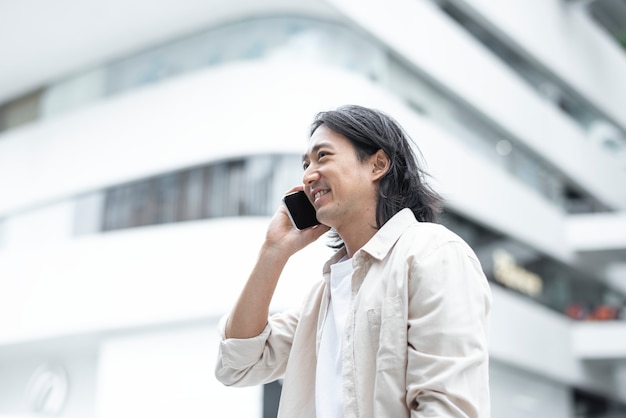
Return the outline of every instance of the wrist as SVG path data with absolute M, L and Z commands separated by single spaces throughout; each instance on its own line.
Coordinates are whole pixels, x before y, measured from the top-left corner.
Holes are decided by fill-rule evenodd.
M 279 262 L 286 263 L 292 254 L 285 246 L 278 243 L 274 243 L 266 241 L 263 244 L 261 248 L 259 258 L 266 258 L 271 260 L 274 262 Z

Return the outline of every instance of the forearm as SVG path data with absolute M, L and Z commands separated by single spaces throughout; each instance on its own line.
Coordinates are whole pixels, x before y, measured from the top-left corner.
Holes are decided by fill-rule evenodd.
M 290 256 L 301 250 L 330 229 L 322 225 L 301 231 L 294 228 L 289 219 L 285 207 L 281 205 L 270 222 L 264 243 L 259 253 L 257 261 L 229 317 L 225 330 L 226 338 L 233 338 L 242 339 L 254 337 L 260 334 L 266 326 L 269 312 L 269 307 L 280 276 Z M 291 189 L 291 191 L 302 190 L 302 186 Z
M 227 338 L 235 338 L 242 339 L 254 337 L 260 334 L 266 326 L 269 312 L 269 307 L 280 276 L 289 257 L 280 251 L 268 245 L 264 245 L 260 252 L 256 263 L 230 315 L 225 329 Z

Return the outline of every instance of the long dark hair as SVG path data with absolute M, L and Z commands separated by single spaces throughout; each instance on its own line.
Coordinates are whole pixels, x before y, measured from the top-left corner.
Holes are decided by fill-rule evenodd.
M 394 119 L 380 111 L 356 105 L 346 105 L 333 110 L 321 112 L 316 115 L 310 129 L 310 136 L 322 125 L 347 138 L 355 147 L 358 159 L 362 162 L 382 148 L 390 159 L 390 166 L 387 172 L 380 180 L 376 213 L 376 228 L 380 228 L 399 211 L 410 207 L 418 221 L 435 222 L 443 206 L 443 198 L 425 182 L 427 174 L 420 166 L 412 145 L 419 151 L 417 147 L 404 130 Z

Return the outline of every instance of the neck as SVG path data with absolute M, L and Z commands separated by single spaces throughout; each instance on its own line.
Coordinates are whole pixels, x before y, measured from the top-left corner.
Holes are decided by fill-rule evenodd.
M 337 232 L 343 241 L 349 258 L 352 258 L 354 254 L 368 242 L 375 234 L 377 230 L 373 224 L 369 224 L 365 225 L 358 225 L 352 228 L 345 228 L 337 229 Z
M 372 205 L 363 204 L 357 210 L 353 210 L 345 213 L 340 218 L 339 222 L 333 223 L 332 228 L 333 226 L 344 243 L 347 253 L 350 258 L 372 238 L 377 231 L 376 224 L 376 206 Z

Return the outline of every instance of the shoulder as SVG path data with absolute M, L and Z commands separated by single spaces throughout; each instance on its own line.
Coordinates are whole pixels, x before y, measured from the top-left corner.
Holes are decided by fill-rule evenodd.
M 427 258 L 435 254 L 449 251 L 462 253 L 467 255 L 474 259 L 477 258 L 474 252 L 466 242 L 458 235 L 443 225 L 434 223 L 424 222 L 415 222 L 408 227 L 400 237 L 397 243 L 398 250 L 407 252 L 417 260 Z
M 484 295 L 488 307 L 491 298 L 488 281 L 483 271 L 481 263 L 474 251 L 463 239 L 443 225 L 431 223 L 417 223 L 409 227 L 398 242 L 398 247 L 407 252 L 403 255 L 409 263 L 409 282 L 423 291 L 451 293 L 457 290 L 462 290 L 461 294 L 480 294 L 481 301 Z

